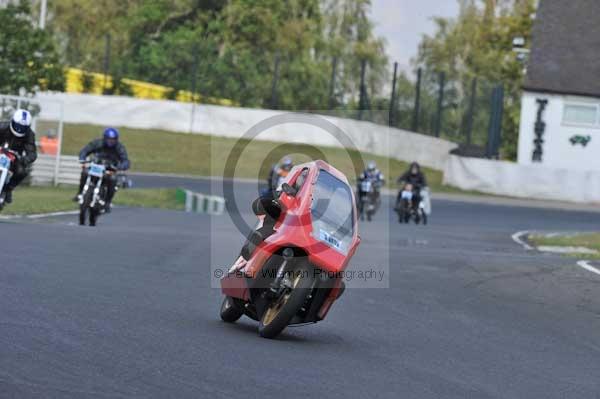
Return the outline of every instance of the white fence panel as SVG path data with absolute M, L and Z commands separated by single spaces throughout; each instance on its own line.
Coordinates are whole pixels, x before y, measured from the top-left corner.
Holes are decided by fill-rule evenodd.
M 110 125 L 142 129 L 158 129 L 176 132 L 185 132 L 233 138 L 241 138 L 253 126 L 274 116 L 288 114 L 287 112 L 268 110 L 228 107 L 209 105 L 197 105 L 192 113 L 192 104 L 166 100 L 147 100 L 128 97 L 57 93 L 38 93 L 37 98 L 44 100 L 58 100 L 64 103 L 69 112 L 65 116 L 66 123 L 79 123 L 105 126 Z M 342 130 L 354 144 L 358 150 L 409 162 L 416 161 L 426 166 L 442 171 L 449 152 L 458 146 L 455 143 L 424 135 L 371 123 L 335 117 L 324 116 L 322 117 Z M 301 123 L 288 123 L 268 129 L 255 139 L 279 142 L 308 143 L 316 145 L 340 147 L 341 143 L 321 128 Z M 42 112 L 41 119 L 52 120 L 52 116 Z
M 65 184 L 74 185 L 79 184 L 81 169 L 78 161 L 78 157 L 74 156 L 62 156 L 59 163 L 58 174 L 55 179 L 55 157 L 41 154 L 33 166 L 31 177 L 32 184 L 36 185 Z
M 510 162 L 461 157 L 450 155 L 446 164 L 444 175 L 444 183 L 465 190 L 471 190 L 498 195 L 523 198 L 589 203 L 600 202 L 600 172 L 594 171 L 582 171 L 550 168 L 542 165 L 523 165 Z

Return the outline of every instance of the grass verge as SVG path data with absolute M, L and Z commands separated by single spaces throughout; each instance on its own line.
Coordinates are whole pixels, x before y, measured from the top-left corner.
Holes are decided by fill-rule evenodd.
M 66 211 L 73 211 L 78 209 L 78 205 L 71 200 L 75 192 L 75 188 L 71 187 L 20 187 L 15 190 L 13 198 L 13 204 L 7 205 L 1 215 L 20 215 L 35 214 Z M 137 207 L 142 207 L 183 210 L 183 205 L 176 202 L 175 195 L 176 189 L 129 189 L 119 191 L 114 200 L 114 205 Z
M 536 246 L 571 247 L 582 247 L 598 251 L 600 252 L 600 233 L 581 233 L 583 234 L 557 235 L 546 235 L 536 234 L 528 236 L 528 240 Z M 585 258 L 596 259 L 600 259 L 600 254 L 594 255 L 585 255 Z M 572 254 L 572 256 L 582 257 L 582 254 Z
M 324 159 L 342 171 L 352 180 L 354 177 L 356 168 L 363 169 L 362 161 L 375 160 L 386 177 L 390 188 L 396 188 L 395 180 L 408 168 L 407 163 L 371 154 L 331 147 L 316 147 L 309 144 L 293 144 L 262 141 L 240 141 L 235 139 L 196 134 L 185 134 L 162 131 L 121 128 L 122 140 L 127 147 L 132 164 L 132 172 L 145 172 L 183 174 L 189 174 L 201 176 L 231 176 L 232 172 L 225 174 L 226 159 L 231 156 L 238 158 L 238 166 L 235 170 L 234 177 L 265 179 L 271 166 L 287 154 L 292 154 L 297 163 L 308 161 L 310 157 Z M 64 128 L 63 153 L 69 155 L 77 155 L 81 148 L 91 140 L 101 135 L 102 127 L 89 125 L 66 124 Z M 464 192 L 442 184 L 442 172 L 424 168 L 430 186 L 434 192 Z M 40 133 L 44 132 L 44 124 L 40 122 Z

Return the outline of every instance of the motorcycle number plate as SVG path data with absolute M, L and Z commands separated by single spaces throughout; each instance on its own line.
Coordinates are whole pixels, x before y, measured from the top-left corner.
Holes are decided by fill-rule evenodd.
M 341 247 L 341 244 L 339 240 L 338 240 L 334 237 L 326 232 L 322 230 L 320 230 L 319 237 L 320 240 L 338 249 L 342 248 Z
M 4 155 L 0 155 L 0 167 L 3 168 L 8 168 L 10 165 L 10 159 L 6 156 Z
M 90 168 L 89 169 L 89 175 L 96 177 L 103 177 L 105 171 L 105 167 L 101 165 L 95 164 L 91 164 Z
M 412 200 L 413 196 L 413 193 L 409 191 L 403 191 L 402 194 L 402 199 L 408 200 Z
M 364 192 L 370 192 L 372 187 L 372 182 L 368 180 L 361 182 L 361 190 Z

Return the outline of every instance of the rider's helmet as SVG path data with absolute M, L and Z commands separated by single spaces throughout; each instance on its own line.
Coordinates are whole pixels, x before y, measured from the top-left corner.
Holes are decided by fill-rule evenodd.
M 417 175 L 420 171 L 420 166 L 417 162 L 413 162 L 410 167 L 410 171 L 412 175 Z
M 377 168 L 376 162 L 374 161 L 369 161 L 367 164 L 367 171 L 371 173 L 375 172 Z
M 106 129 L 105 128 L 103 135 L 104 145 L 111 148 L 116 146 L 118 142 L 119 138 L 119 133 L 117 129 L 110 127 Z
M 293 167 L 294 166 L 292 158 L 288 156 L 284 157 L 281 163 L 281 169 L 282 169 L 289 172 Z
M 24 137 L 31 128 L 32 121 L 32 117 L 29 111 L 21 109 L 17 109 L 14 113 L 10 123 L 10 130 L 14 136 L 21 138 Z

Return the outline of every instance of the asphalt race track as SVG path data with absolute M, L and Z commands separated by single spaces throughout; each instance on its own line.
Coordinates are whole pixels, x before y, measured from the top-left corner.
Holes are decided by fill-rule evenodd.
M 399 225 L 388 211 L 380 212 L 373 223 L 360 225 L 363 242 L 352 265 L 384 265 L 389 261 L 389 289 L 348 289 L 323 323 L 287 330 L 277 341 L 259 338 L 254 321 L 244 318 L 234 326 L 221 322 L 218 313 L 222 297 L 218 289 L 211 288 L 211 264 L 228 265 L 235 257 L 243 239 L 227 215 L 212 217 L 181 212 L 120 208 L 100 220 L 99 228 L 77 227 L 73 216 L 24 221 L 0 221 L 0 240 L 3 250 L 0 267 L 0 398 L 46 397 L 51 398 L 294 398 L 600 398 L 600 277 L 577 266 L 572 259 L 526 251 L 510 239 L 519 230 L 598 230 L 600 214 L 455 202 L 437 200 L 429 226 Z M 164 178 L 136 179 L 137 185 L 184 186 L 205 191 L 211 184 L 203 180 L 175 181 Z M 257 189 L 252 184 L 240 184 L 238 202 L 249 204 Z M 242 207 L 243 217 L 250 218 L 249 209 Z

